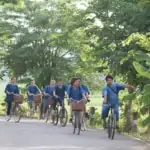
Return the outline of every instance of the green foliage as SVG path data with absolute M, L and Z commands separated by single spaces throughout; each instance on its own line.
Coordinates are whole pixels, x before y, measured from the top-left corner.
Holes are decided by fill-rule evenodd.
M 149 107 L 149 100 L 150 64 L 150 35 L 149 31 L 150 23 L 149 15 L 150 9 L 150 0 L 112 0 L 93 0 L 88 3 L 87 1 L 87 8 L 83 9 L 77 6 L 78 2 L 77 0 L 71 1 L 61 0 L 51 0 L 35 1 L 24 0 L 16 2 L 17 5 L 9 4 L 2 5 L 2 10 L 0 14 L 0 56 L 1 60 L 0 65 L 5 67 L 10 74 L 15 74 L 21 83 L 28 83 L 30 77 L 34 77 L 40 86 L 44 86 L 49 83 L 50 79 L 64 78 L 67 82 L 74 76 L 80 76 L 86 84 L 88 84 L 92 90 L 97 90 L 105 84 L 99 81 L 99 76 L 108 73 L 116 76 L 118 81 L 123 81 L 139 88 L 138 93 L 131 93 L 123 98 L 123 102 L 127 105 L 128 112 L 131 112 L 131 104 L 139 107 L 140 109 Z M 131 114 L 128 114 L 125 119 L 129 121 Z

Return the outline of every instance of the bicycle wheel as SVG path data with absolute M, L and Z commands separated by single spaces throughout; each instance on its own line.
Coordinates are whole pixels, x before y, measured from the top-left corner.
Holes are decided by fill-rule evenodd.
M 21 111 L 22 113 L 21 108 L 20 106 L 15 104 L 13 110 L 13 114 L 15 122 L 18 123 L 20 121 L 21 117 Z
M 108 126 L 107 124 L 108 128 L 108 138 L 110 138 L 112 133 L 112 127 L 111 120 L 111 116 L 109 116 L 108 119 Z
M 56 106 L 56 108 L 53 115 L 53 124 L 56 126 L 58 124 L 59 116 L 58 112 L 58 108 Z
M 83 131 L 86 131 L 87 127 L 87 117 L 86 119 L 85 114 L 82 119 L 82 124 L 80 125 L 84 127 L 80 129 Z
M 111 139 L 114 139 L 116 127 L 116 116 L 115 113 L 112 117 L 112 128 Z
M 75 134 L 77 126 L 77 112 L 74 112 L 73 119 L 73 123 L 74 121 L 73 126 L 73 134 Z
M 68 119 L 68 113 L 66 109 L 67 108 L 61 108 L 59 113 L 60 123 L 62 127 L 65 127 L 67 123 Z
M 37 104 L 36 107 L 37 118 L 40 120 L 40 104 Z
M 45 123 L 47 123 L 51 118 L 50 117 L 51 109 L 48 107 L 45 114 L 44 119 L 45 119 Z

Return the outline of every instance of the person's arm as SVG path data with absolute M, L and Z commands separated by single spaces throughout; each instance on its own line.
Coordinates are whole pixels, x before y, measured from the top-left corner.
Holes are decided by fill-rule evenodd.
M 28 96 L 32 96 L 34 94 L 30 93 L 30 86 L 27 87 L 27 92 Z
M 36 87 L 36 91 L 40 94 L 41 94 L 41 91 L 37 85 L 34 87 Z
M 12 92 L 10 90 L 9 84 L 7 84 L 5 89 L 5 93 L 8 94 L 12 94 Z
M 55 86 L 54 89 L 53 93 L 54 97 L 58 98 L 56 97 L 58 97 L 56 94 L 56 90 L 57 86 Z
M 64 87 L 64 91 L 66 98 L 67 96 L 67 89 L 68 89 L 67 85 L 63 85 Z
M 134 90 L 136 88 L 134 86 L 126 84 L 125 87 L 126 88 Z
M 106 104 L 107 104 L 107 96 L 108 92 L 107 94 L 107 88 L 105 87 L 104 89 L 103 87 L 102 96 L 104 99 L 103 103 Z
M 43 92 L 45 96 L 50 95 L 48 92 L 48 86 L 45 87 Z
M 82 87 L 81 85 L 80 88 L 82 95 L 85 100 L 87 100 L 87 98 L 85 94 L 87 93 L 85 91 Z
M 126 88 L 134 90 L 134 87 L 131 85 L 125 84 L 121 84 L 117 83 L 117 89 L 120 90 L 124 90 Z
M 16 90 L 15 94 L 20 94 L 21 92 L 17 84 L 16 86 Z

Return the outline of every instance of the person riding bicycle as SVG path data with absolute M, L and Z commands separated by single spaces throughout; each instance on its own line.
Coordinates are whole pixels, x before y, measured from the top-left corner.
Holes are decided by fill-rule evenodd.
M 34 95 L 39 94 L 41 93 L 40 89 L 38 87 L 35 83 L 35 81 L 33 78 L 31 81 L 31 85 L 28 86 L 27 89 L 28 103 L 31 110 L 33 107 L 33 99 Z
M 54 110 L 56 107 L 57 102 L 59 102 L 60 106 L 64 107 L 64 100 L 66 93 L 67 89 L 66 85 L 63 84 L 63 80 L 61 79 L 60 78 L 55 86 L 54 95 L 56 97 L 56 101 L 54 101 Z
M 13 99 L 14 94 L 20 94 L 20 91 L 18 85 L 16 83 L 16 79 L 17 78 L 13 77 L 12 76 L 11 81 L 8 85 L 7 83 L 5 90 L 6 96 L 5 102 L 6 101 L 8 106 L 7 109 L 7 115 L 9 118 L 11 109 L 12 105 Z
M 49 85 L 47 85 L 44 89 L 44 95 L 43 104 L 44 105 L 43 108 L 44 115 L 46 113 L 48 106 L 48 100 L 50 97 L 53 101 L 54 100 L 54 96 L 55 84 L 56 83 L 55 80 L 51 80 Z
M 118 95 L 120 90 L 124 90 L 126 88 L 133 90 L 134 90 L 134 87 L 130 85 L 125 84 L 121 84 L 114 82 L 113 81 L 113 77 L 109 75 L 107 75 L 105 79 L 107 84 L 105 86 L 102 90 L 102 96 L 104 100 L 103 102 L 102 109 L 102 116 L 104 129 L 107 128 L 106 121 L 107 116 L 108 118 L 109 108 L 110 110 L 110 105 L 113 105 L 115 114 L 116 114 L 116 120 L 118 123 L 119 119 L 119 100 Z M 118 124 L 117 125 L 117 129 L 119 129 Z
M 80 84 L 80 79 L 78 78 L 74 78 L 71 80 L 71 84 L 68 88 L 67 93 L 68 98 L 70 102 L 75 101 L 81 101 L 83 99 L 87 100 L 87 97 L 85 96 L 85 92 L 81 85 Z M 71 123 L 72 121 L 72 115 L 73 117 L 72 110 L 72 106 L 70 106 L 71 115 L 70 120 Z

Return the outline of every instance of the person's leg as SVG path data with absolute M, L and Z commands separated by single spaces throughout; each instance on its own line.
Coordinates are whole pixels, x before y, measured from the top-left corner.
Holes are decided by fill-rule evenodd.
M 52 106 L 53 110 L 57 109 L 56 108 L 57 102 L 55 99 Z
M 105 104 L 103 104 L 102 107 L 102 115 L 103 123 L 103 127 L 106 128 L 107 127 L 106 122 L 106 118 L 108 117 L 109 109 L 109 105 Z
M 60 105 L 63 109 L 65 108 L 64 103 L 64 98 L 61 98 Z
M 12 105 L 12 101 L 7 101 L 7 116 L 9 116 L 11 111 Z
M 69 106 L 70 104 L 70 117 L 69 122 L 72 123 L 73 114 L 72 107 L 72 103 L 70 102 Z
M 119 132 L 119 127 L 118 123 L 119 119 L 119 105 L 117 104 L 115 105 L 114 106 L 114 112 L 116 116 L 116 122 L 117 120 L 116 127 L 118 130 Z
M 80 122 L 82 126 L 84 114 L 84 111 L 80 111 Z
M 48 100 L 45 99 L 43 102 L 43 112 L 45 115 L 48 108 Z
M 43 110 L 43 99 L 42 102 L 40 106 L 40 119 L 42 119 L 42 114 L 44 113 Z

